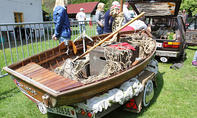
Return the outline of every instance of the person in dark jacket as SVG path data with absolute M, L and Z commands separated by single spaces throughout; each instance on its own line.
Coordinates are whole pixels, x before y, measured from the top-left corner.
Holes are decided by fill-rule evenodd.
M 55 6 L 53 10 L 53 18 L 55 26 L 55 31 L 53 36 L 51 37 L 55 40 L 59 39 L 60 42 L 64 42 L 65 45 L 68 45 L 69 43 L 69 39 L 70 41 L 71 35 L 70 24 L 69 19 L 66 8 L 65 7 L 64 0 L 56 0 Z
M 112 31 L 112 23 L 114 19 L 110 14 L 110 10 L 109 10 L 105 13 L 104 18 L 104 27 L 103 31 L 104 35 L 106 33 L 111 33 Z
M 112 31 L 112 24 L 114 20 L 114 17 L 113 19 L 111 12 L 110 14 L 110 9 L 105 13 L 104 18 L 104 27 L 103 31 L 104 35 L 106 33 L 111 33 Z M 120 6 L 119 2 L 118 1 L 114 1 L 112 4 L 112 7 L 111 8 L 115 7 Z

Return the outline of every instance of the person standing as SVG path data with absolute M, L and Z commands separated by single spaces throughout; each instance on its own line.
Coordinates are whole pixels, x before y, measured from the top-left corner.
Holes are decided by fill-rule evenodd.
M 55 26 L 55 31 L 53 37 L 52 35 L 52 39 L 57 40 L 58 38 L 60 42 L 64 42 L 65 45 L 68 45 L 69 43 L 69 39 L 70 41 L 71 35 L 70 24 L 69 19 L 66 8 L 65 9 L 65 5 L 64 0 L 56 0 L 55 5 L 53 11 L 53 18 Z
M 97 25 L 97 33 L 100 34 L 98 35 L 103 34 L 104 22 L 104 5 L 106 4 L 103 3 L 99 3 L 97 7 L 96 13 L 95 17 Z
M 80 12 L 77 13 L 76 18 L 78 20 L 79 24 L 80 34 L 84 33 L 82 32 L 86 30 L 85 27 L 85 22 L 84 22 L 86 19 L 86 14 L 84 12 L 84 8 L 80 8 Z
M 124 20 L 123 25 L 130 21 L 132 19 L 132 15 L 130 11 L 128 10 L 129 6 L 129 3 L 127 2 L 125 2 L 123 6 L 123 8 Z
M 184 23 L 185 25 L 187 22 L 187 18 L 188 16 L 185 9 L 182 11 L 182 15 Z
M 102 32 L 107 33 L 111 33 L 112 31 L 112 24 L 114 20 L 114 18 L 112 16 L 112 12 L 110 12 L 110 9 L 105 13 L 104 18 L 104 31 Z M 112 4 L 112 5 L 111 9 L 115 7 L 121 6 L 120 5 L 118 1 L 114 1 Z

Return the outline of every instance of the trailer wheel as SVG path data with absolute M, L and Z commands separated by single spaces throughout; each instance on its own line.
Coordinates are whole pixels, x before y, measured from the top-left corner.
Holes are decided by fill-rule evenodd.
M 148 80 L 145 86 L 143 99 L 143 103 L 144 107 L 147 107 L 150 103 L 150 102 L 152 99 L 154 95 L 154 88 L 152 80 Z
M 42 114 L 46 114 L 47 113 L 47 109 L 44 105 L 43 103 L 37 103 L 37 106 L 40 111 Z

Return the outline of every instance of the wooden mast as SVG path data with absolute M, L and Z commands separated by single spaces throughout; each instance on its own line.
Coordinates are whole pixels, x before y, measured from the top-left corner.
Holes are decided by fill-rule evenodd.
M 123 12 L 123 0 L 120 0 L 121 7 L 120 8 L 120 12 Z

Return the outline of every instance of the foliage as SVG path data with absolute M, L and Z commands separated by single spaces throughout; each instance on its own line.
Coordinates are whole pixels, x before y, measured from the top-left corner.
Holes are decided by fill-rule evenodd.
M 182 0 L 181 9 L 181 10 L 186 9 L 187 13 L 189 9 L 193 12 L 192 13 L 193 16 L 197 14 L 197 1 L 195 0 Z
M 182 0 L 181 9 L 181 10 L 186 9 L 188 12 L 189 8 L 191 10 L 193 15 L 197 14 L 197 6 L 196 8 L 197 4 L 197 1 L 195 0 Z M 68 3 L 71 4 L 81 3 L 88 2 L 93 2 L 97 1 L 105 3 L 105 11 L 110 8 L 111 4 L 114 0 L 68 0 Z M 52 13 L 53 5 L 54 7 L 55 0 L 43 0 L 43 6 L 42 4 L 43 10 L 44 10 L 49 13 Z M 117 0 L 119 1 L 121 0 Z

